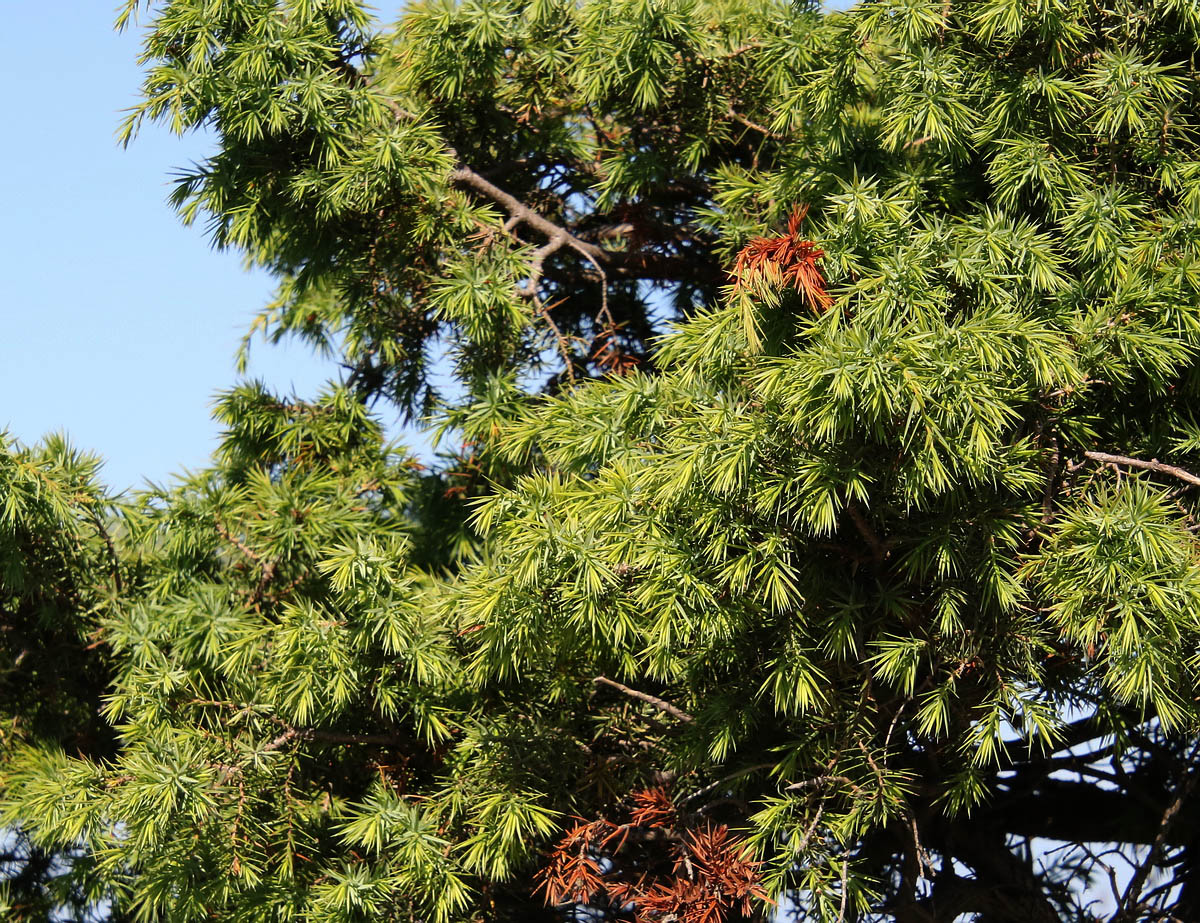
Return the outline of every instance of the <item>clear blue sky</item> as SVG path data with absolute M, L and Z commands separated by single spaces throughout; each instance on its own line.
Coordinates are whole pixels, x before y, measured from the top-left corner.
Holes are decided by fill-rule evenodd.
M 269 300 L 274 284 L 266 274 L 243 272 L 239 255 L 212 251 L 200 227 L 184 228 L 166 202 L 171 171 L 202 157 L 210 142 L 198 137 L 179 139 L 152 125 L 125 151 L 113 139 L 121 111 L 136 101 L 140 81 L 137 33 L 113 33 L 114 0 L 60 0 L 43 7 L 16 3 L 10 12 L 48 20 L 41 33 L 12 25 L 0 34 L 0 70 L 6 131 L 0 153 L 0 427 L 27 443 L 53 430 L 65 430 L 76 444 L 105 457 L 104 480 L 119 489 L 205 464 L 219 433 L 209 414 L 213 394 L 236 383 L 233 354 L 252 316 Z M 298 345 L 272 347 L 259 342 L 252 351 L 251 374 L 280 389 L 311 394 L 338 369 Z

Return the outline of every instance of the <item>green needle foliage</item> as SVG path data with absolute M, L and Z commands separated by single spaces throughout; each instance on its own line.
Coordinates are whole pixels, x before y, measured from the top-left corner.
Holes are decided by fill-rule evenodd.
M 1026 922 L 1200 920 L 1200 361 L 1200 6 L 1191 0 L 866 0 L 842 13 L 780 0 L 482 0 L 411 3 L 392 27 L 355 0 L 130 0 L 120 23 L 146 17 L 144 98 L 123 127 L 126 140 L 145 119 L 216 132 L 216 152 L 179 176 L 173 199 L 183 217 L 279 276 L 279 291 L 247 336 L 298 337 L 343 359 L 345 378 L 307 401 L 246 383 L 217 401 L 224 438 L 210 468 L 161 487 L 115 498 L 96 485 L 96 461 L 55 438 L 31 448 L 5 441 L 0 455 L 0 910 L 6 920 L 124 923 L 596 920 L 684 923 L 763 919 Z M 384 410 L 436 426 L 446 453 L 429 469 L 383 438 Z

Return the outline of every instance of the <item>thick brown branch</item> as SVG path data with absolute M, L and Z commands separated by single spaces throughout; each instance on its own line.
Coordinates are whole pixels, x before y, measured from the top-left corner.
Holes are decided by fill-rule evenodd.
M 264 752 L 274 751 L 280 749 L 296 738 L 302 736 L 304 732 L 295 728 L 290 728 L 262 747 Z
M 510 230 L 518 223 L 524 223 L 545 236 L 551 241 L 561 237 L 568 246 L 595 261 L 607 260 L 607 252 L 600 247 L 582 240 L 548 219 L 493 183 L 477 171 L 462 163 L 462 159 L 455 149 L 447 144 L 447 151 L 453 160 L 459 164 L 450 174 L 449 181 L 471 188 L 504 207 L 511 217 L 506 225 Z M 416 121 L 420 116 L 406 110 L 394 101 L 389 101 L 388 106 L 399 121 Z
M 1126 456 L 1090 451 L 1083 453 L 1086 458 L 1100 463 L 1124 466 L 1166 474 L 1196 486 L 1200 486 L 1200 477 L 1178 467 L 1159 462 L 1158 459 L 1144 460 Z
M 603 284 L 609 275 L 632 279 L 687 280 L 716 284 L 724 280 L 723 271 L 701 259 L 696 260 L 649 251 L 619 252 L 608 251 L 549 219 L 492 182 L 487 176 L 465 164 L 457 150 L 447 144 L 446 151 L 457 165 L 449 175 L 450 182 L 471 189 L 503 207 L 510 215 L 504 226 L 510 232 L 522 223 L 546 237 L 547 243 L 534 252 L 534 261 L 542 261 L 564 245 L 584 256 L 597 271 Z M 633 231 L 632 225 L 623 223 L 596 229 L 587 235 L 602 239 L 612 236 L 624 236 Z M 531 268 L 531 278 L 517 289 L 521 297 L 530 297 L 540 276 L 541 262 Z M 418 121 L 420 116 L 403 108 L 393 100 L 388 105 L 398 121 Z M 681 190 L 685 197 L 705 192 L 705 186 Z
M 593 681 L 596 685 L 605 685 L 617 690 L 630 697 L 646 703 L 663 712 L 671 715 L 681 721 L 689 723 L 694 721 L 693 717 L 665 700 L 632 688 L 603 676 L 596 676 Z

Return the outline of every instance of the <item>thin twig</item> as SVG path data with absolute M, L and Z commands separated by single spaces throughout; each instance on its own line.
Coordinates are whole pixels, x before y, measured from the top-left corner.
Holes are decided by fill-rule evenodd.
M 570 383 L 575 384 L 574 362 L 570 349 L 570 342 L 552 318 L 550 312 L 559 302 L 548 305 L 544 304 L 535 293 L 534 302 L 540 316 L 550 329 L 555 339 L 557 347 L 564 360 L 565 369 Z
M 669 714 L 683 722 L 690 723 L 694 721 L 693 717 L 665 700 L 632 688 L 603 676 L 596 676 L 593 681 L 596 685 L 605 685 L 617 690 L 630 697 L 644 702 L 665 713 Z
M 679 802 L 681 806 L 706 795 L 726 784 L 738 778 L 766 769 L 773 769 L 776 763 L 761 763 L 740 769 L 721 778 L 688 795 Z
M 587 252 L 580 250 L 579 252 L 590 262 L 600 276 L 601 292 L 601 307 L 596 317 L 597 322 L 599 326 L 599 318 L 604 317 L 610 330 L 615 334 L 617 325 L 608 307 L 607 284 L 607 275 L 600 263 Z
M 858 747 L 864 755 L 866 761 L 874 773 L 876 777 L 879 788 L 879 796 L 882 801 L 886 787 L 886 780 L 882 770 L 872 756 L 868 747 L 861 741 L 855 741 Z
M 890 752 L 890 742 L 899 720 L 905 709 L 911 700 L 905 699 L 898 707 L 889 724 L 883 744 L 883 761 L 886 766 L 888 756 Z
M 850 788 L 855 795 L 861 794 L 862 789 L 848 777 L 843 775 L 823 775 L 817 777 L 792 783 L 785 787 L 784 791 L 789 792 L 821 787 L 827 783 L 834 782 L 840 783 Z
M 1144 460 L 1126 456 L 1091 451 L 1087 451 L 1083 453 L 1086 458 L 1097 462 L 1146 470 L 1169 475 L 1196 486 L 1200 486 L 1200 477 L 1181 468 L 1160 462 L 1156 459 Z
M 254 551 L 237 538 L 219 521 L 214 522 L 217 533 L 232 544 L 247 557 L 260 564 L 263 562 L 263 557 Z
M 824 807 L 824 799 L 817 806 L 817 810 L 812 820 L 811 820 L 795 850 L 795 855 L 799 856 L 803 854 L 809 843 L 823 815 Z
M 848 895 L 848 859 L 843 858 L 841 869 L 841 895 L 838 918 L 838 923 L 842 923 L 845 919 Z
M 731 106 L 727 111 L 727 116 L 737 122 L 750 129 L 760 133 L 769 138 L 776 140 L 785 140 L 783 136 L 749 119 L 735 111 Z
M 917 821 L 914 814 L 907 812 L 918 869 L 918 878 L 922 879 L 933 876 L 934 871 L 931 858 L 921 843 Z

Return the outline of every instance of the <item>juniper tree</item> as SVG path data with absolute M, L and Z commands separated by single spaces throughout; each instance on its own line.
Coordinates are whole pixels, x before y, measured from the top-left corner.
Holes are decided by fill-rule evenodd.
M 119 499 L 96 486 L 93 463 L 57 442 L 5 449 L 3 527 L 4 755 L 0 767 L 6 913 L 16 921 L 91 915 L 110 920 L 742 920 L 1184 920 L 1200 916 L 1197 842 L 1200 426 L 1192 409 L 1200 390 L 1200 179 L 1196 87 L 1200 8 L 1188 0 L 864 2 L 843 13 L 769 0 L 415 3 L 391 27 L 354 0 L 169 0 L 149 5 L 144 98 L 124 126 L 127 139 L 146 118 L 216 132 L 216 153 L 179 176 L 174 204 L 280 279 L 278 296 L 250 331 L 340 353 L 346 378 L 308 401 L 247 384 L 220 398 L 223 443 L 209 470 Z M 384 440 L 379 416 L 390 409 L 438 426 L 448 453 L 432 471 Z

